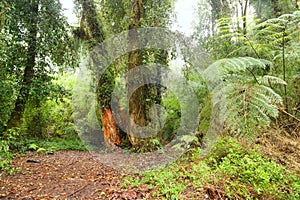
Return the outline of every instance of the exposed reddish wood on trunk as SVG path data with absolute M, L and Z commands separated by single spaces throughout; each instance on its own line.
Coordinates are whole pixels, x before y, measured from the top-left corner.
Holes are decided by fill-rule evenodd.
M 114 117 L 110 108 L 105 108 L 103 109 L 102 110 L 102 114 L 101 118 L 102 124 L 102 128 L 104 135 L 104 139 L 106 147 L 110 148 L 110 147 L 114 148 L 115 146 L 119 146 L 121 142 L 120 136 L 118 131 L 117 128 L 115 117 Z

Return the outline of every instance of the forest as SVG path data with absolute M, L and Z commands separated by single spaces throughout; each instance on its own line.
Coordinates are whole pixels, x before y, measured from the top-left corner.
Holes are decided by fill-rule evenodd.
M 221 199 L 300 199 L 300 0 L 197 0 L 192 21 L 192 32 L 188 35 L 179 30 L 174 30 L 175 24 L 181 21 L 175 8 L 179 0 L 73 0 L 76 23 L 69 23 L 61 0 L 0 0 L 0 199 Z

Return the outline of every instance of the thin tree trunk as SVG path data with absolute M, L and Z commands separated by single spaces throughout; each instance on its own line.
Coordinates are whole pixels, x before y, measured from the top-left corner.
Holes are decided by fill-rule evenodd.
M 285 54 L 286 49 L 285 45 L 286 41 L 285 42 L 286 26 L 284 32 L 283 30 L 282 41 L 282 59 L 283 75 L 283 80 L 286 81 L 286 60 L 285 56 L 286 52 Z M 284 105 L 285 103 L 284 107 L 287 112 L 288 110 L 288 106 L 287 91 L 287 87 L 288 86 L 284 85 Z
M 29 42 L 30 40 L 29 47 L 27 53 L 27 60 L 23 76 L 22 85 L 21 87 L 15 103 L 15 106 L 11 113 L 11 116 L 7 124 L 6 130 L 11 129 L 9 128 L 17 127 L 20 125 L 21 121 L 21 116 L 22 116 L 25 109 L 25 107 L 29 97 L 29 93 L 31 88 L 32 82 L 35 75 L 34 72 L 35 62 L 37 54 L 37 36 L 38 30 L 37 26 L 38 22 L 38 13 L 39 1 L 37 1 L 32 3 L 32 13 L 29 25 Z
M 279 17 L 282 13 L 282 10 L 279 4 L 279 0 L 273 0 L 273 10 L 275 17 Z
M 242 12 L 243 26 L 243 35 L 246 36 L 247 34 L 247 12 L 248 4 L 248 0 L 246 0 L 242 8 Z

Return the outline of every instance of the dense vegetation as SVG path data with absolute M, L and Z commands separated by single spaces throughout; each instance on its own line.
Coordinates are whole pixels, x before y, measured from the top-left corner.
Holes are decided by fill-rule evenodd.
M 135 186 L 146 184 L 157 192 L 157 198 L 197 198 L 193 196 L 181 196 L 186 191 L 196 191 L 200 187 L 219 186 L 218 194 L 231 198 L 258 198 L 299 199 L 300 189 L 299 170 L 291 171 L 268 159 L 259 147 L 250 150 L 249 146 L 268 130 L 279 131 L 291 140 L 300 140 L 300 9 L 300 2 L 292 0 L 243 0 L 199 0 L 194 34 L 188 40 L 193 44 L 201 46 L 210 57 L 204 68 L 214 67 L 218 70 L 223 82 L 210 90 L 207 86 L 205 78 L 200 75 L 188 56 L 175 50 L 147 49 L 131 51 L 116 60 L 99 79 L 94 67 L 89 65 L 93 80 L 97 80 L 95 91 L 97 106 L 85 108 L 85 102 L 91 96 L 83 96 L 77 87 L 75 97 L 72 93 L 76 79 L 76 70 L 85 60 L 96 45 L 121 32 L 146 27 L 156 27 L 171 29 L 174 1 L 166 0 L 131 1 L 119 0 L 108 1 L 92 0 L 74 0 L 79 20 L 78 28 L 70 26 L 63 14 L 62 7 L 58 0 L 1 0 L 0 6 L 0 170 L 15 172 L 10 163 L 15 156 L 28 151 L 37 151 L 43 153 L 52 153 L 59 150 L 86 150 L 79 138 L 88 137 L 87 141 L 93 141 L 96 134 L 92 131 L 84 136 L 73 120 L 80 115 L 73 110 L 74 105 L 87 111 L 83 121 L 89 122 L 91 117 L 90 113 L 96 110 L 98 126 L 105 127 L 115 123 L 113 118 L 104 117 L 111 112 L 111 98 L 114 86 L 123 84 L 121 77 L 125 72 L 138 66 L 160 64 L 170 70 L 175 67 L 172 61 L 178 57 L 183 57 L 184 63 L 178 70 L 190 84 L 198 99 L 199 115 L 199 125 L 192 137 L 180 137 L 179 140 L 189 144 L 192 148 L 180 160 L 159 171 L 142 173 L 139 180 L 129 177 L 124 182 L 124 187 L 129 184 Z M 164 148 L 176 135 L 182 115 L 180 102 L 177 97 L 163 86 L 150 84 L 139 88 L 134 92 L 128 103 L 129 111 L 132 122 L 144 127 L 151 122 L 149 108 L 154 104 L 162 104 L 166 109 L 166 123 L 155 137 L 141 139 L 116 127 L 103 134 L 113 134 L 114 141 L 108 140 L 103 136 L 97 142 L 104 146 L 113 144 L 133 152 L 145 152 Z M 222 117 L 222 130 L 218 144 L 206 158 L 200 158 L 205 136 L 210 127 L 214 106 L 213 97 L 222 96 L 223 92 L 226 96 L 225 106 L 220 110 Z M 130 35 L 136 32 L 132 32 L 128 35 L 129 45 L 137 45 Z M 161 71 L 150 72 L 159 76 Z M 159 111 L 154 109 L 154 115 L 158 116 Z M 142 79 L 147 79 L 147 75 L 142 75 Z
M 133 177 L 128 177 L 124 182 L 124 187 L 129 184 L 137 187 L 146 183 L 149 189 L 155 191 L 152 198 L 165 199 L 201 199 L 202 189 L 206 188 L 207 194 L 207 198 L 213 199 L 217 199 L 221 196 L 225 196 L 230 199 L 298 199 L 300 183 L 299 178 L 289 172 L 283 167 L 279 166 L 274 162 L 262 157 L 259 153 L 259 149 L 251 149 L 243 147 L 235 140 L 231 138 L 221 138 L 216 147 L 209 157 L 199 159 L 200 148 L 193 149 L 187 156 L 165 168 L 158 171 L 148 172 L 140 174 L 139 178 Z

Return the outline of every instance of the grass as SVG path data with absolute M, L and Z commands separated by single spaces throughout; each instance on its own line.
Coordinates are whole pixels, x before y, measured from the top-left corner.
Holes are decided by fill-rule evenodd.
M 216 147 L 211 153 L 211 155 L 203 159 L 199 158 L 201 149 L 194 149 L 184 158 L 159 171 L 145 172 L 139 175 L 140 179 L 135 176 L 126 178 L 123 186 L 130 185 L 134 187 L 138 187 L 147 184 L 149 190 L 152 190 L 153 198 L 162 199 L 198 199 L 206 195 L 208 188 L 214 187 L 210 191 L 218 191 L 218 194 L 229 199 L 300 199 L 300 179 L 296 175 L 266 158 L 262 157 L 258 149 L 252 149 L 246 148 L 236 140 L 229 138 L 221 138 Z

